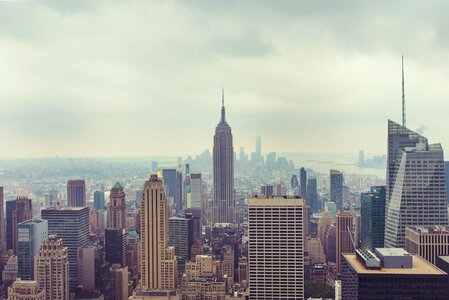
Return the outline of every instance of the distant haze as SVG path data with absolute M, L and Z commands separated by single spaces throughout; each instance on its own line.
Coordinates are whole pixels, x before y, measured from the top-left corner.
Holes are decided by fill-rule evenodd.
M 255 137 L 262 136 L 262 151 L 340 153 L 357 153 L 360 148 L 367 153 L 386 153 L 387 118 L 401 122 L 401 55 L 405 54 L 407 113 L 408 125 L 412 130 L 420 129 L 433 142 L 441 142 L 447 151 L 449 143 L 449 22 L 447 1 L 384 1 L 87 1 L 0 1 L 0 157 L 85 156 L 130 156 L 195 154 L 212 147 L 212 137 L 220 116 L 221 88 L 225 88 L 226 117 L 233 130 L 235 151 L 244 146 L 247 153 L 255 150 Z

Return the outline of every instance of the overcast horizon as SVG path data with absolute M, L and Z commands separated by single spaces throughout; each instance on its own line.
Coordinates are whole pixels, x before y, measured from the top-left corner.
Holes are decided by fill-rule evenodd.
M 0 1 L 0 124 L 1 158 L 55 157 L 130 157 L 195 155 L 212 148 L 213 134 L 220 117 L 221 89 L 225 89 L 226 118 L 232 128 L 235 152 L 243 145 L 247 154 L 255 150 L 255 137 L 261 135 L 263 152 L 356 154 L 361 148 L 368 154 L 386 154 L 387 119 L 401 123 L 401 55 L 405 55 L 405 82 L 407 126 L 428 136 L 430 143 L 441 143 L 445 151 L 449 150 L 449 120 L 446 116 L 449 109 L 449 41 L 447 12 L 449 3 L 442 1 L 416 2 L 411 5 L 406 0 L 389 3 L 350 1 L 333 2 L 265 1 L 222 1 L 218 2 L 174 1 L 84 1 Z

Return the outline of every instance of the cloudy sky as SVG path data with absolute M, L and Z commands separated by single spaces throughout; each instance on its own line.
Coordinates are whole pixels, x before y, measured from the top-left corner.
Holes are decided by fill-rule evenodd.
M 380 154 L 386 151 L 387 118 L 401 122 L 401 54 L 405 55 L 407 115 L 409 128 L 423 130 L 432 142 L 441 142 L 447 153 L 449 145 L 449 23 L 447 1 L 393 1 L 319 1 L 209 1 L 59 1 L 0 1 L 0 157 L 185 155 L 198 153 L 212 146 L 212 136 L 220 115 L 221 87 L 225 87 L 227 118 L 234 132 L 234 148 L 244 146 L 247 152 L 254 151 L 255 136 L 262 135 L 263 151 L 339 153 L 357 153 L 359 149 Z

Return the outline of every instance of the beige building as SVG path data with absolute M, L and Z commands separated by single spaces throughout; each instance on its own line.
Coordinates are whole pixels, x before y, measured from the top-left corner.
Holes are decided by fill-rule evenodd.
M 208 276 L 216 276 L 217 272 L 217 264 L 210 255 L 197 255 L 194 262 L 190 261 L 186 262 L 185 278 L 188 280 L 193 279 L 197 277 Z
M 342 254 L 347 253 L 354 253 L 353 238 L 353 223 L 354 215 L 349 211 L 340 211 L 337 213 L 336 232 L 336 257 L 337 273 L 341 275 L 341 266 Z
M 0 253 L 3 253 L 5 249 L 5 233 L 4 222 L 5 224 L 4 215 L 4 197 L 3 188 L 4 187 L 0 186 Z
M 192 280 L 189 280 L 182 289 L 181 298 L 183 300 L 226 300 L 226 286 L 225 281 L 214 278 L 209 277 L 205 278 L 200 277 Z
M 405 230 L 405 248 L 409 253 L 418 255 L 435 265 L 438 256 L 449 255 L 449 230 L 445 227 L 435 225 L 437 226 L 407 226 Z
M 97 246 L 90 245 L 88 246 L 78 248 L 78 280 L 79 284 L 84 291 L 95 291 L 95 260 L 98 255 L 98 250 Z
M 140 256 L 139 269 L 141 276 L 140 287 L 144 289 L 174 289 L 176 286 L 176 273 L 177 261 L 174 248 L 168 246 L 168 217 L 167 200 L 162 180 L 156 175 L 151 175 L 150 179 L 145 182 L 143 197 L 141 202 L 140 217 Z
M 318 238 L 320 239 L 321 243 L 323 246 L 324 247 L 326 237 L 326 233 L 331 225 L 333 224 L 333 219 L 330 213 L 326 211 L 323 211 L 321 216 L 318 222 Z
M 248 218 L 249 222 L 248 233 L 249 244 L 248 249 L 249 255 L 248 259 L 249 279 L 249 299 L 265 300 L 272 299 L 304 299 L 304 209 L 305 205 L 303 199 L 299 197 L 277 196 L 256 196 L 248 198 Z
M 108 299 L 113 300 L 117 300 L 128 299 L 129 295 L 128 294 L 128 266 L 123 267 L 119 264 L 113 264 L 110 269 L 110 294 Z
M 227 275 L 231 277 L 234 277 L 234 251 L 231 245 L 226 245 L 223 247 L 222 262 L 222 273 L 223 275 Z
M 118 182 L 116 182 L 110 191 L 110 199 L 107 210 L 108 214 L 107 221 L 107 228 L 122 229 L 126 229 L 127 221 L 125 195 L 122 185 Z
M 43 290 L 40 290 L 37 281 L 33 281 L 23 280 L 17 279 L 8 289 L 8 300 L 46 300 L 49 298 L 45 298 L 45 294 Z
M 309 257 L 310 263 L 311 264 L 318 264 L 325 263 L 326 261 L 326 257 L 325 257 L 323 248 L 321 242 L 319 238 L 307 238 L 307 249 Z
M 40 290 L 44 292 L 46 300 L 58 300 L 69 299 L 69 268 L 67 247 L 64 247 L 61 239 L 57 239 L 55 235 L 50 235 L 48 239 L 44 240 L 35 258 L 35 278 L 38 284 Z

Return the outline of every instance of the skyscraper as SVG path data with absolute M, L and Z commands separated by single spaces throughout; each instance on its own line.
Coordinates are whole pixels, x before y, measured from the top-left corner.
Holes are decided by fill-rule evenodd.
M 8 300 L 42 300 L 46 299 L 44 291 L 40 290 L 36 281 L 17 279 L 8 289 Z
M 298 197 L 263 197 L 249 197 L 248 202 L 248 215 L 249 225 L 248 230 L 249 244 L 248 248 L 249 256 L 248 260 L 249 276 L 249 299 L 267 300 L 276 299 L 304 299 L 304 293 L 304 207 L 304 201 Z
M 192 225 L 193 237 L 193 241 L 200 240 L 202 240 L 202 219 L 201 208 L 189 208 L 185 210 L 186 216 L 186 218 L 191 220 Z
M 173 209 L 175 204 L 176 206 L 176 194 L 177 189 L 176 187 L 177 181 L 176 176 L 177 178 L 177 170 L 175 169 L 163 169 L 162 172 L 162 177 L 163 183 L 165 187 L 166 194 L 170 205 Z
M 4 199 L 3 188 L 4 187 L 0 186 L 0 252 L 4 252 L 3 251 L 5 248 L 5 235 L 4 224 L 5 223 L 4 216 Z
M 449 229 L 442 226 L 407 226 L 406 229 L 405 246 L 405 250 L 412 254 L 416 254 L 435 265 L 437 260 L 438 256 L 444 256 L 449 255 Z
M 121 228 L 106 228 L 105 231 L 105 260 L 112 265 L 113 264 L 119 264 L 122 266 L 127 266 L 126 255 L 127 249 L 126 234 L 126 230 Z
M 89 207 L 77 207 L 59 208 L 53 207 L 42 210 L 41 213 L 42 219 L 48 220 L 48 231 L 50 235 L 55 235 L 63 241 L 64 246 L 68 248 L 69 272 L 69 282 L 70 288 L 75 288 L 78 283 L 78 248 L 88 245 L 89 223 Z
M 7 230 L 6 235 L 7 249 L 13 249 L 14 254 L 17 254 L 17 248 L 18 232 L 17 225 L 22 222 L 27 221 L 32 219 L 32 205 L 31 199 L 24 197 L 19 197 L 15 200 L 9 201 L 6 202 L 6 218 Z
M 48 236 L 48 222 L 44 220 L 35 219 L 19 223 L 17 226 L 18 228 L 18 274 L 21 279 L 28 280 L 35 280 L 34 265 L 34 258 L 38 251 L 42 243 Z
M 300 196 L 304 199 L 306 199 L 307 195 L 307 173 L 304 167 L 301 167 L 300 170 Z M 306 202 L 308 203 L 308 199 Z
M 67 247 L 64 247 L 62 240 L 57 238 L 55 235 L 50 235 L 48 239 L 44 240 L 37 253 L 34 266 L 35 268 L 35 279 L 38 283 L 39 289 L 45 291 L 45 300 L 52 300 L 69 299 L 69 271 L 68 252 Z
M 319 196 L 317 190 L 317 179 L 315 178 L 311 178 L 309 177 L 307 181 L 307 195 L 306 200 L 307 198 L 307 204 L 310 205 L 310 206 L 312 213 L 316 213 L 320 210 L 321 206 L 319 200 Z
M 190 257 L 190 248 L 193 243 L 193 228 L 192 219 L 183 218 L 179 217 L 171 217 L 168 222 L 169 230 L 169 245 L 174 247 L 176 256 L 177 258 L 178 264 L 183 265 Z
M 336 203 L 336 207 L 337 211 L 342 209 L 343 205 L 343 173 L 337 170 L 330 170 L 330 201 Z
M 110 192 L 110 200 L 108 205 L 108 209 L 107 228 L 122 229 L 126 229 L 126 209 L 125 194 L 123 188 L 119 182 L 116 182 L 113 186 Z
M 73 207 L 85 207 L 86 205 L 86 192 L 85 181 L 83 180 L 69 180 L 67 184 L 67 205 Z
M 224 96 L 224 91 L 222 97 L 221 119 L 215 130 L 213 150 L 213 181 L 214 187 L 213 210 L 213 223 L 233 223 L 235 219 L 234 177 L 234 161 L 233 138 L 231 128 L 226 121 L 225 117 Z
M 105 195 L 104 191 L 95 191 L 94 194 L 94 207 L 97 211 L 102 210 L 105 208 Z
M 386 215 L 385 238 L 385 247 L 405 247 L 405 226 L 424 226 L 437 225 L 448 226 L 448 215 L 445 191 L 445 183 L 443 150 L 440 144 L 429 144 L 426 138 L 404 127 L 389 120 L 389 168 L 387 174 L 387 194 L 390 198 Z
M 189 208 L 201 208 L 202 198 L 203 189 L 202 184 L 202 177 L 201 173 L 194 173 L 190 174 L 190 203 Z
M 114 264 L 110 267 L 109 274 L 110 278 L 109 279 L 110 284 L 110 288 L 107 294 L 107 299 L 113 300 L 117 300 L 128 299 L 128 267 L 124 265 L 124 267 L 119 264 Z
M 347 253 L 353 253 L 355 249 L 354 250 L 353 231 L 352 233 L 353 227 L 353 214 L 349 211 L 341 211 L 337 213 L 336 232 L 336 254 L 337 274 L 341 274 L 341 266 L 342 254 Z
M 374 248 L 384 248 L 385 215 L 386 191 L 386 186 L 375 186 L 371 188 L 371 192 L 361 194 L 361 249 L 367 249 L 374 250 Z
M 168 247 L 168 221 L 167 200 L 162 180 L 155 175 L 151 175 L 150 179 L 145 182 L 144 191 L 144 196 L 141 203 L 141 216 L 140 229 L 141 237 L 139 246 L 140 250 L 139 270 L 141 275 L 140 287 L 143 289 L 160 289 L 169 290 L 175 288 L 176 276 L 176 259 L 174 247 Z

